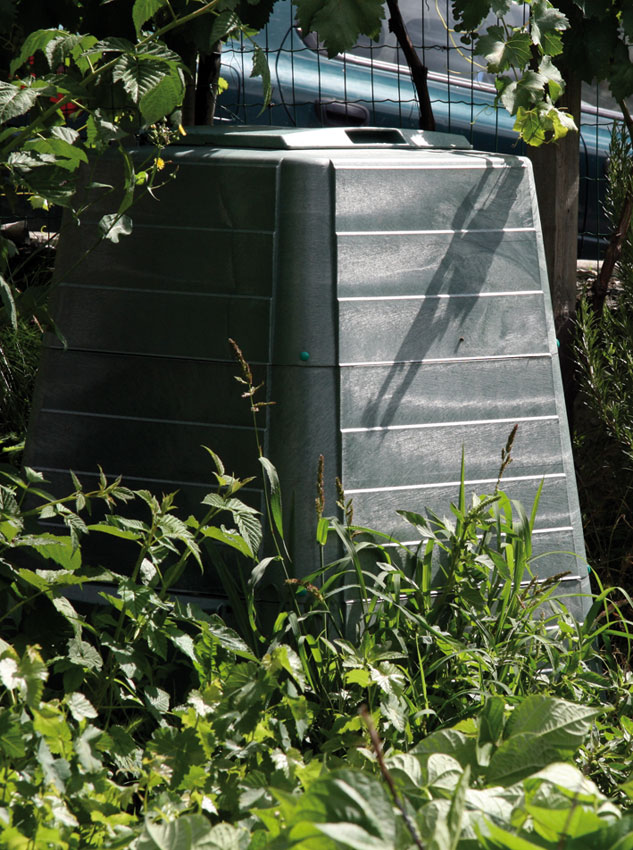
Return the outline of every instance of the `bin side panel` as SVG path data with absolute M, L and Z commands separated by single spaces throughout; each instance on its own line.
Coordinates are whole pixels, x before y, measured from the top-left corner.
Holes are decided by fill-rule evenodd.
M 337 291 L 339 306 L 339 362 L 341 366 L 341 427 L 343 480 L 347 494 L 354 498 L 356 522 L 411 537 L 411 531 L 395 513 L 398 508 L 446 512 L 449 499 L 457 497 L 462 449 L 465 456 L 468 495 L 493 491 L 497 479 L 501 451 L 514 424 L 519 424 L 506 481 L 510 494 L 531 504 L 541 479 L 544 483 L 543 504 L 537 519 L 539 553 L 559 551 L 534 561 L 536 573 L 542 578 L 570 568 L 578 587 L 587 587 L 586 570 L 548 288 L 531 169 L 524 161 L 455 153 L 451 158 L 462 167 L 449 168 L 445 157 L 434 170 L 431 155 L 418 168 L 345 166 L 336 169 Z
M 433 295 L 458 293 L 541 291 L 537 245 L 532 230 L 509 231 L 491 229 L 486 231 L 428 233 L 424 235 L 404 233 L 398 235 L 370 232 L 353 235 L 342 234 L 337 237 L 338 259 L 338 297 Z
M 371 230 L 390 231 L 458 231 L 534 227 L 534 219 L 529 186 L 523 161 L 516 158 L 511 166 L 507 160 L 499 161 L 493 157 L 485 158 L 455 153 L 455 167 L 435 167 L 431 153 L 410 167 L 337 169 L 336 229 L 339 233 Z

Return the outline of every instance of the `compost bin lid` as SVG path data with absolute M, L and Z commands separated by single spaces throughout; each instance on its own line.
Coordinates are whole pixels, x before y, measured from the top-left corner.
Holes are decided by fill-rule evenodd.
M 473 148 L 464 136 L 440 132 L 376 127 L 297 128 L 281 127 L 263 127 L 255 125 L 233 126 L 199 126 L 187 128 L 185 137 L 179 144 L 198 146 L 296 150 L 309 149 L 395 148 L 402 149 L 454 149 L 469 150 Z

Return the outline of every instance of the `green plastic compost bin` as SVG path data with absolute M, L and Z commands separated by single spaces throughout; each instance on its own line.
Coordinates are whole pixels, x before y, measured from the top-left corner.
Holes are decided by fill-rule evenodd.
M 279 470 L 299 575 L 315 568 L 315 479 L 319 454 L 324 454 L 328 511 L 334 512 L 336 475 L 354 502 L 354 521 L 411 542 L 413 532 L 395 509 L 447 511 L 458 490 L 463 446 L 467 495 L 494 490 L 503 446 L 513 425 L 519 426 L 503 487 L 530 508 L 540 482 L 544 482 L 534 540 L 535 568 L 541 579 L 568 570 L 561 586 L 565 593 L 587 592 L 589 585 L 531 165 L 523 158 L 472 151 L 462 137 L 391 129 L 198 128 L 163 156 L 178 166 L 177 178 L 133 208 L 134 231 L 114 244 L 104 241 L 79 264 L 76 260 L 94 240 L 99 217 L 113 208 L 111 198 L 95 205 L 59 240 L 55 316 L 68 344 L 47 336 L 26 452 L 26 463 L 43 471 L 59 493 L 70 489 L 70 467 L 88 484 L 100 465 L 108 476 L 122 474 L 127 485 L 165 491 L 179 489 L 188 509 L 210 489 L 211 467 L 200 445 L 210 446 L 238 476 L 259 475 L 251 413 L 233 376 L 239 373 L 228 338 L 236 340 L 264 388 L 260 399 L 277 402 L 259 413 L 264 449 Z M 98 179 L 106 184 L 119 181 L 121 164 L 113 156 Z M 211 576 L 190 585 L 197 593 L 219 594 Z M 261 492 L 254 481 L 245 492 L 253 505 L 261 508 Z M 139 162 L 152 150 L 141 147 L 132 153 Z M 571 609 L 582 614 L 584 601 L 571 599 Z

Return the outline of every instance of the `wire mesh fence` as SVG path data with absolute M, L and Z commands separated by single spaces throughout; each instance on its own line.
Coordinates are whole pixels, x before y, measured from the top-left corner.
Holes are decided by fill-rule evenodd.
M 385 19 L 377 41 L 362 37 L 351 51 L 330 59 L 314 33 L 302 33 L 297 25 L 291 0 L 278 0 L 267 28 L 253 40 L 229 43 L 224 51 L 223 74 L 230 87 L 219 100 L 218 118 L 243 123 L 300 126 L 379 126 L 418 127 L 419 114 L 415 91 L 405 59 Z M 412 42 L 429 71 L 428 84 L 437 130 L 465 135 L 476 149 L 507 153 L 525 153 L 524 148 L 513 129 L 514 119 L 494 104 L 495 92 L 494 82 L 469 44 L 462 43 L 460 34 L 455 32 L 450 0 L 400 0 L 401 11 Z M 601 210 L 605 170 L 612 124 L 619 116 L 605 86 L 584 86 L 579 148 L 580 163 L 579 256 L 597 260 L 606 229 Z M 264 108 L 262 82 L 250 75 L 255 42 L 267 51 L 273 91 L 271 104 Z

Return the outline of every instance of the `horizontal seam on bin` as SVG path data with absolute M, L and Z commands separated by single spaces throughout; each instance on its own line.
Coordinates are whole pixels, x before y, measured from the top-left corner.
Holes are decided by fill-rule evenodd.
M 154 483 L 207 488 L 214 486 L 212 482 L 201 482 L 154 478 L 148 476 L 134 475 L 124 475 L 124 480 L 127 482 L 135 480 Z M 62 468 L 54 467 L 37 466 L 37 470 L 46 473 L 60 473 L 65 475 L 69 475 L 69 467 Z M 78 476 L 89 476 L 95 478 L 99 478 L 99 473 L 92 471 L 73 469 L 74 474 Z M 263 490 L 259 488 L 242 487 L 241 491 L 256 494 L 263 494 Z M 121 473 L 115 473 L 104 471 L 105 477 L 118 477 Z
M 542 296 L 544 295 L 543 290 L 524 290 L 492 292 L 464 293 L 454 293 L 423 295 L 372 296 L 341 296 L 336 299 L 340 302 L 389 301 L 421 300 L 440 299 L 448 300 L 455 298 L 476 298 Z
M 346 495 L 369 493 L 413 491 L 435 489 L 447 487 L 459 487 L 461 483 L 458 479 L 451 481 L 424 484 L 398 485 L 379 487 L 358 488 L 354 489 L 345 488 Z M 539 481 L 543 479 L 547 479 L 566 478 L 566 472 L 552 473 L 536 474 L 520 476 L 503 476 L 504 483 L 523 481 Z M 496 484 L 497 478 L 486 478 L 484 479 L 475 479 L 463 481 L 465 486 L 489 484 Z
M 176 296 L 180 297 L 185 296 L 193 296 L 207 298 L 228 298 L 235 300 L 264 301 L 269 303 L 271 296 L 240 294 L 229 292 L 205 292 L 186 290 L 170 290 L 157 288 L 143 287 L 127 287 L 92 284 L 87 284 L 71 282 L 62 282 L 58 285 L 61 287 L 96 290 L 111 292 L 111 291 L 141 293 L 146 295 L 153 294 Z
M 340 432 L 344 434 L 351 433 L 378 432 L 388 431 L 407 430 L 455 427 L 477 425 L 520 423 L 542 421 L 557 421 L 560 417 L 555 414 L 526 417 L 508 417 L 491 419 L 469 420 L 459 420 L 447 422 L 431 422 L 397 425 L 341 428 Z
M 251 432 L 255 430 L 254 425 L 238 425 L 224 424 L 212 422 L 204 422 L 185 420 L 179 420 L 150 417 L 131 416 L 131 415 L 81 411 L 42 407 L 40 412 L 59 415 L 77 416 L 128 421 L 145 422 L 157 424 L 166 424 L 212 428 L 221 428 L 235 430 L 242 430 Z
M 336 231 L 336 237 L 361 236 L 373 237 L 381 235 L 417 235 L 454 234 L 503 233 L 533 233 L 537 231 L 534 226 L 526 227 L 484 228 L 448 229 L 406 230 L 390 230 Z
M 433 358 L 387 361 L 352 361 L 339 363 L 339 367 L 382 366 L 429 364 L 476 361 L 490 361 L 509 360 L 529 358 L 553 358 L 553 353 L 548 351 L 544 352 L 498 355 L 482 355 L 467 357 Z

